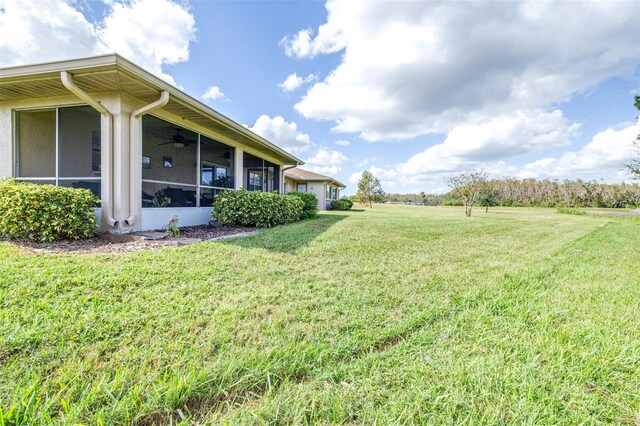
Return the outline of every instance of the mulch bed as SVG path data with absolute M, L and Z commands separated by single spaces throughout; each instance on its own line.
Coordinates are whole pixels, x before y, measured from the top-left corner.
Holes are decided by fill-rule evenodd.
M 211 227 L 207 225 L 180 227 L 181 238 L 174 238 L 168 237 L 155 240 L 146 240 L 125 235 L 120 240 L 117 235 L 107 238 L 97 235 L 90 239 L 78 241 L 61 241 L 49 243 L 40 243 L 28 241 L 20 241 L 0 239 L 20 248 L 22 252 L 27 254 L 48 253 L 64 254 L 69 253 L 81 253 L 85 254 L 100 253 L 123 253 L 157 249 L 165 247 L 174 247 L 200 241 L 229 237 L 234 235 L 257 231 L 257 228 L 234 226 Z
M 214 227 L 206 225 L 198 225 L 200 226 L 180 227 L 181 237 L 190 238 L 198 238 L 203 240 L 207 240 L 248 232 L 253 232 L 259 229 L 258 228 L 238 226 L 224 226 Z

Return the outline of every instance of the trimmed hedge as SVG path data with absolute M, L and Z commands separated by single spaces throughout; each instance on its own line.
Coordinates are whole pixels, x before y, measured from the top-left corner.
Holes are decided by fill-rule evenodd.
M 311 219 L 317 216 L 318 210 L 318 200 L 315 194 L 307 192 L 291 192 L 286 195 L 297 197 L 302 200 L 304 204 L 303 209 L 302 215 L 302 219 Z
M 281 224 L 299 221 L 302 216 L 304 203 L 301 199 L 295 196 L 267 192 L 249 191 L 243 190 L 226 190 L 218 193 L 215 198 L 212 213 L 212 219 L 224 225 L 233 224 L 245 226 L 270 227 Z
M 336 200 L 331 201 L 330 206 L 330 210 L 348 210 L 352 208 L 353 204 L 353 202 L 349 199 L 347 197 L 343 197 L 342 199 Z
M 92 194 L 88 189 L 79 189 L 49 185 L 36 184 L 25 182 L 20 182 L 13 179 L 0 180 L 0 235 L 11 238 L 45 242 L 68 239 L 73 240 L 85 239 L 92 237 L 97 226 L 97 221 L 93 213 L 99 199 Z

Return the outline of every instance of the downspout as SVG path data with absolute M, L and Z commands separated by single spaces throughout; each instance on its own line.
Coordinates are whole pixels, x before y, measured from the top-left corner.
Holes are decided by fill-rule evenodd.
M 106 191 L 109 202 L 103 216 L 105 222 L 111 227 L 117 227 L 118 222 L 113 218 L 113 188 L 112 184 L 113 168 L 113 117 L 108 109 L 81 89 L 75 85 L 72 75 L 66 71 L 61 71 L 61 80 L 64 86 L 71 92 L 99 112 L 106 120 L 106 124 L 101 119 L 101 134 L 107 134 L 107 151 L 106 153 L 107 175 L 105 180 L 106 184 Z
M 130 156 L 129 173 L 131 182 L 136 182 L 136 188 L 138 188 L 138 180 L 141 184 L 141 160 L 140 156 L 141 148 L 140 120 L 143 115 L 148 113 L 155 109 L 165 106 L 169 100 L 169 91 L 162 91 L 159 99 L 147 105 L 132 112 L 130 119 L 130 136 L 129 140 L 130 150 Z M 130 226 L 136 223 L 137 217 L 134 206 L 138 203 L 141 196 L 141 190 L 129 190 L 129 216 L 124 222 Z
M 284 164 L 280 169 L 282 176 L 282 191 L 284 194 L 285 184 L 285 171 L 296 167 L 298 166 L 298 163 L 297 163 L 293 165 L 284 166 Z

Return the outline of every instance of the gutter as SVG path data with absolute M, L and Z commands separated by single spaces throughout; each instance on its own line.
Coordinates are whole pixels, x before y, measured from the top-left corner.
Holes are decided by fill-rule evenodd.
M 132 112 L 130 119 L 130 132 L 129 136 L 130 158 L 129 170 L 130 182 L 135 182 L 136 190 L 132 190 L 133 188 L 129 191 L 129 217 L 125 219 L 125 223 L 130 226 L 136 223 L 137 219 L 136 210 L 134 207 L 140 200 L 141 189 L 137 190 L 139 181 L 141 184 L 141 166 L 139 153 L 141 152 L 141 142 L 140 125 L 142 116 L 158 108 L 165 106 L 169 100 L 169 92 L 163 89 L 159 99 Z
M 113 187 L 112 183 L 113 165 L 113 116 L 109 110 L 77 86 L 75 85 L 72 75 L 67 71 L 61 71 L 60 75 L 63 85 L 72 93 L 87 103 L 101 114 L 106 120 L 101 120 L 101 135 L 107 135 L 106 152 L 102 155 L 106 154 L 106 158 L 104 162 L 107 164 L 106 176 L 102 172 L 101 187 L 106 190 L 101 192 L 106 193 L 108 202 L 106 206 L 103 205 L 104 221 L 111 227 L 117 227 L 118 222 L 113 215 Z

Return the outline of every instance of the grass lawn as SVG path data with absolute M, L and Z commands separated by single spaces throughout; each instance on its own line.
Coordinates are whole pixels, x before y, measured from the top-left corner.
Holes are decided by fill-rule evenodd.
M 640 422 L 640 222 L 627 219 L 556 214 L 555 209 L 476 209 L 472 218 L 465 218 L 461 208 L 377 206 L 372 210 L 327 213 L 314 220 L 268 230 L 249 237 L 139 253 L 111 255 L 24 255 L 8 244 L 0 244 L 0 424 L 177 424 L 479 424 L 619 424 Z

